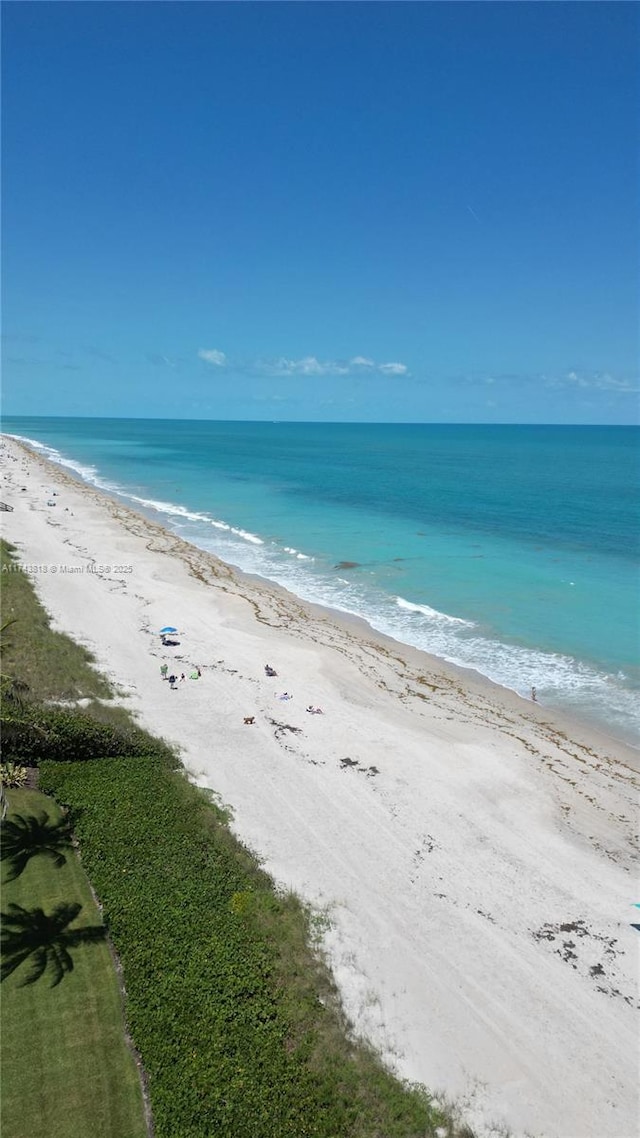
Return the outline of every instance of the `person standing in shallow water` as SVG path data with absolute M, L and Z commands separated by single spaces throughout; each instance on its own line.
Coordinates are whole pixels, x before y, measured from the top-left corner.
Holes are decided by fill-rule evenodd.
M 532 701 L 537 702 L 537 691 L 535 687 L 531 687 L 531 697 Z

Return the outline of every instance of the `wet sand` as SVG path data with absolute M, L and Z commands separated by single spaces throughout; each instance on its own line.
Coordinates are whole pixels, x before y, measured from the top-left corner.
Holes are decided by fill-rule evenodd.
M 94 651 L 99 668 L 119 686 L 123 701 L 148 729 L 179 745 L 187 771 L 232 809 L 234 830 L 259 856 L 280 887 L 297 891 L 328 918 L 322 940 L 352 1021 L 400 1074 L 458 1099 L 470 1124 L 489 1135 L 495 1123 L 547 1138 L 634 1138 L 638 1131 L 637 1046 L 638 913 L 637 794 L 638 752 L 484 680 L 382 636 L 363 623 L 302 602 L 275 585 L 241 574 L 5 437 L 2 450 L 1 499 L 15 508 L 2 516 L 4 536 L 15 545 L 55 626 Z M 200 666 L 202 678 L 178 683 L 175 692 L 159 677 L 162 663 L 179 676 Z M 179 646 L 164 650 L 157 632 L 167 624 L 179 628 Z M 267 662 L 278 674 L 265 676 Z

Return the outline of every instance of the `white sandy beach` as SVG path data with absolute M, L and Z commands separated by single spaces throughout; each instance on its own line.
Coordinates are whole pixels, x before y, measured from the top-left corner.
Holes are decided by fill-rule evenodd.
M 349 1016 L 400 1074 L 459 1100 L 469 1123 L 488 1135 L 496 1124 L 507 1125 L 517 1138 L 635 1138 L 639 1131 L 637 997 L 639 935 L 637 827 L 638 753 L 484 681 L 292 597 L 278 587 L 241 575 L 5 437 L 0 498 L 15 509 L 2 515 L 4 536 L 15 545 L 55 626 L 92 649 L 100 669 L 116 682 L 144 726 L 181 747 L 184 764 L 198 783 L 213 788 L 233 812 L 233 827 L 277 881 L 328 913 L 331 924 L 324 941 Z M 179 675 L 199 664 L 203 677 L 170 688 L 159 676 L 163 661 Z M 179 627 L 180 647 L 163 650 L 157 633 L 165 624 Z M 264 676 L 267 662 L 278 671 L 275 680 Z M 322 716 L 305 712 L 309 703 L 323 708 Z

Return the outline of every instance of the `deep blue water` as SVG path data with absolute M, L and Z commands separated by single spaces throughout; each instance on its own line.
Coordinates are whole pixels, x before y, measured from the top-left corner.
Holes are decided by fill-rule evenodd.
M 638 559 L 640 532 L 639 429 L 623 427 L 325 424 L 12 418 L 4 420 L 4 430 L 46 445 L 46 452 L 92 482 L 122 494 L 187 539 L 243 569 L 277 581 L 300 596 L 363 616 L 376 628 L 406 642 L 479 671 L 526 696 L 535 684 L 541 702 L 591 720 L 632 741 L 640 740 Z

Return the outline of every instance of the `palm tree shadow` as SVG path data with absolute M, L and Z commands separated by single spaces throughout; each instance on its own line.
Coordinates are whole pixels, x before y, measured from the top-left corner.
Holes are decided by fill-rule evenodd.
M 55 823 L 45 811 L 25 816 L 14 814 L 4 820 L 1 829 L 0 859 L 9 863 L 6 881 L 13 881 L 23 872 L 32 857 L 40 855 L 50 858 L 59 869 L 66 863 L 65 853 L 72 849 L 71 829 L 65 818 Z
M 57 986 L 67 974 L 73 971 L 74 965 L 71 950 L 84 945 L 102 942 L 105 938 L 106 932 L 103 926 L 91 926 L 73 930 L 68 927 L 78 916 L 82 908 L 80 903 L 61 902 L 49 916 L 40 908 L 25 909 L 16 904 L 10 904 L 8 913 L 2 913 L 2 934 L 0 941 L 2 960 L 0 971 L 0 981 L 4 981 L 22 965 L 31 959 L 31 970 L 19 986 L 30 985 L 42 978 L 48 970 L 51 975 L 51 987 Z

